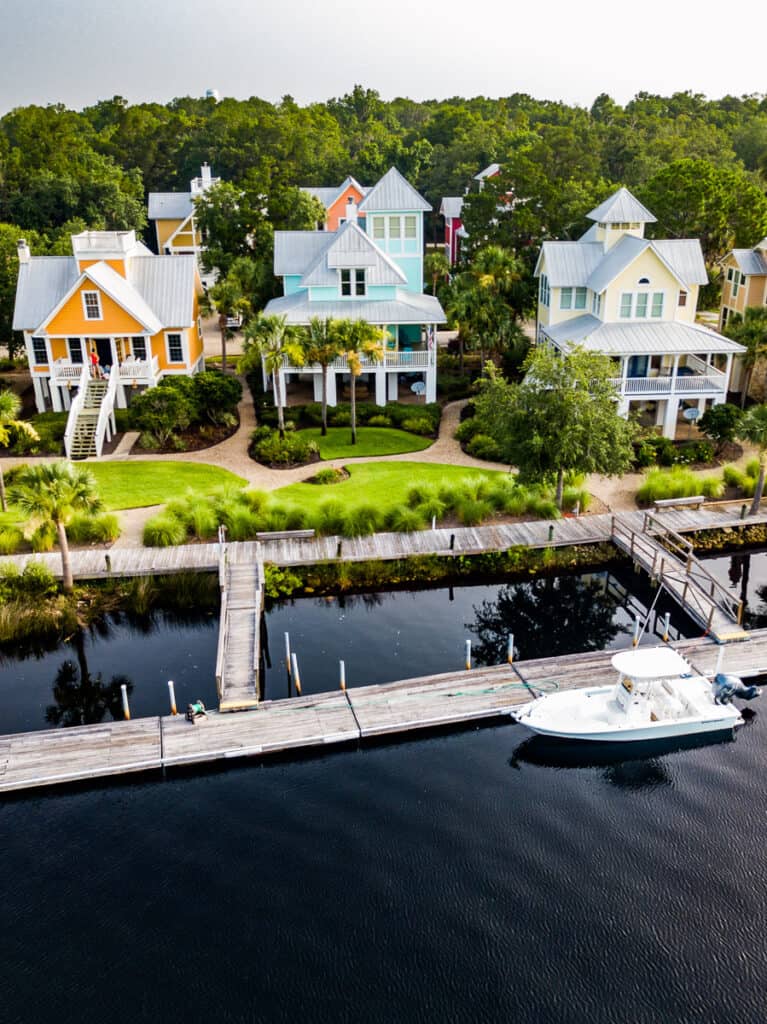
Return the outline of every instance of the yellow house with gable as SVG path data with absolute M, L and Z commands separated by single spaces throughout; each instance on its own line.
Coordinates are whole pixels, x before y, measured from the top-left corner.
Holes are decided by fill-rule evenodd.
M 694 239 L 645 239 L 645 226 L 657 220 L 626 188 L 621 188 L 586 216 L 595 223 L 578 241 L 544 241 L 534 274 L 539 280 L 537 340 L 564 352 L 575 346 L 609 355 L 615 364 L 615 384 L 622 415 L 636 414 L 642 423 L 658 427 L 666 437 L 675 438 L 678 423 L 688 408 L 696 407 L 700 416 L 709 406 L 727 401 L 734 359 L 744 348 L 695 321 L 699 290 L 708 280 L 700 243 Z
M 191 375 L 204 369 L 203 343 L 198 301 L 202 291 L 195 255 L 155 256 L 135 236 L 134 231 L 88 231 L 72 236 L 72 257 L 33 257 L 25 240 L 19 240 L 19 270 L 13 327 L 23 333 L 38 412 L 68 410 L 87 378 L 97 376 L 109 382 L 102 399 L 124 409 L 135 389 L 155 386 L 165 375 Z

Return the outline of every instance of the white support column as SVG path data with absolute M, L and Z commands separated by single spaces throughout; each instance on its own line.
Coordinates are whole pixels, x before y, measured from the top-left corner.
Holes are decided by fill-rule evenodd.
M 61 396 L 61 392 L 59 387 L 51 383 L 50 386 L 51 399 L 53 411 L 58 412 L 62 412 L 63 408 Z
M 673 440 L 675 437 L 677 420 L 679 408 L 679 398 L 676 396 L 670 396 L 667 402 L 663 425 L 663 436 Z
M 42 413 L 46 411 L 45 397 L 42 380 L 39 375 L 33 374 L 32 379 L 36 406 L 38 413 Z
M 116 404 L 117 408 L 123 409 L 127 408 L 127 397 L 125 385 L 121 383 L 119 383 L 116 390 Z
M 71 393 L 70 388 L 64 387 L 61 392 L 62 394 L 62 399 L 65 411 L 69 411 L 71 404 Z
M 618 403 L 618 415 L 623 418 L 627 418 L 629 414 L 629 408 L 630 402 L 628 398 L 622 395 Z
M 398 373 L 397 371 L 386 374 L 387 381 L 388 401 L 398 401 Z
M 655 426 L 663 426 L 665 415 L 665 410 L 667 403 L 666 401 L 658 401 L 656 411 Z
M 705 413 L 706 409 L 706 403 L 707 401 L 705 397 L 699 398 L 697 403 L 699 412 L 701 417 Z
M 337 404 L 337 378 L 336 371 L 332 369 L 329 369 L 327 377 L 327 403 L 329 407 L 335 407 Z
M 732 354 L 728 354 L 726 358 L 725 381 L 725 395 L 722 401 L 726 401 L 726 392 L 730 389 L 731 383 L 731 377 L 733 361 L 733 357 Z
M 321 402 L 322 398 L 322 373 L 316 373 L 312 375 L 313 391 L 313 396 L 314 402 Z
M 425 373 L 425 385 L 426 383 L 425 399 L 426 403 L 432 403 L 436 402 L 437 390 L 437 374 L 436 367 L 430 367 Z
M 374 374 L 375 380 L 375 397 L 376 405 L 381 406 L 386 406 L 387 375 L 385 369 L 377 369 Z

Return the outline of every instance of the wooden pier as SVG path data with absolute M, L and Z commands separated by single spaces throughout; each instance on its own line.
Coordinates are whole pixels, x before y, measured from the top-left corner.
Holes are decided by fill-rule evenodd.
M 445 727 L 502 716 L 540 691 L 610 683 L 616 676 L 610 664 L 611 651 L 516 662 L 510 665 L 450 673 L 372 686 L 352 685 L 346 690 L 261 703 L 256 709 L 235 714 L 210 713 L 193 725 L 180 716 L 151 718 L 0 737 L 0 793 L 126 774 L 165 770 L 181 766 L 352 743 L 379 736 L 404 735 L 435 727 Z M 677 642 L 671 645 L 689 659 L 696 671 L 709 675 L 715 671 L 720 653 L 724 652 L 722 669 L 747 678 L 767 673 L 767 630 L 758 630 L 744 643 L 722 647 L 707 637 Z
M 259 548 L 257 544 L 252 561 L 230 561 L 228 546 L 222 548 L 219 570 L 221 589 L 221 608 L 216 668 L 216 680 L 220 711 L 240 711 L 255 707 L 259 699 L 258 679 L 260 660 L 260 626 L 263 607 L 264 580 L 263 563 Z

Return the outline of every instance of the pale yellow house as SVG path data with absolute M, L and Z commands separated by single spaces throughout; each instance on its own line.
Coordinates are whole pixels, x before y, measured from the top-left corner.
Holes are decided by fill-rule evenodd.
M 192 374 L 204 369 L 203 344 L 199 315 L 199 297 L 202 291 L 195 255 L 156 256 L 129 231 L 108 232 L 88 231 L 72 236 L 72 257 L 33 257 L 25 240 L 19 241 L 19 270 L 13 327 L 23 333 L 37 409 L 70 410 L 79 394 L 82 406 L 83 386 L 90 377 L 103 377 L 105 386 L 91 388 L 99 399 L 97 413 L 105 412 L 104 422 L 112 412 L 104 407 L 126 407 L 131 390 L 154 386 L 165 376 Z M 97 371 L 93 366 L 94 357 L 98 359 Z
M 695 404 L 701 413 L 711 405 L 726 402 L 734 358 L 743 348 L 695 321 L 699 289 L 708 279 L 699 240 L 649 240 L 644 237 L 645 227 L 657 219 L 624 187 L 587 215 L 594 224 L 579 241 L 544 242 L 534 274 L 540 279 L 536 338 L 564 352 L 575 345 L 612 356 L 616 369 L 615 382 L 622 414 L 637 413 L 642 422 L 658 426 L 666 437 L 674 437 L 684 409 Z
M 730 318 L 736 314 L 744 315 L 746 308 L 754 306 L 759 307 L 767 305 L 767 237 L 752 249 L 733 249 L 722 259 L 722 292 L 719 321 L 719 327 L 722 331 Z

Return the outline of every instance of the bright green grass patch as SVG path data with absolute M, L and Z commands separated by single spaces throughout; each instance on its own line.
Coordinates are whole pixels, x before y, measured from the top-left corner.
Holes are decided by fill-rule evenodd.
M 326 437 L 321 437 L 321 428 L 305 428 L 297 433 L 318 443 L 322 460 L 344 458 L 391 455 L 423 450 L 433 443 L 432 439 L 417 436 L 408 432 L 393 428 L 359 427 L 357 431 L 357 445 L 351 445 L 351 427 L 329 427 Z
M 495 480 L 508 476 L 505 472 L 485 471 L 441 464 L 405 462 L 354 464 L 347 466 L 350 478 L 333 486 L 331 496 L 328 488 L 312 484 L 300 483 L 289 485 L 273 492 L 275 499 L 284 505 L 297 505 L 311 512 L 332 498 L 342 502 L 345 509 L 374 503 L 384 516 L 398 506 L 404 504 L 409 491 L 416 482 L 459 486 L 472 477 Z
M 246 481 L 227 470 L 208 464 L 168 461 L 138 461 L 134 462 L 107 462 L 87 464 L 87 468 L 96 479 L 99 493 L 106 510 L 125 509 L 163 504 L 192 490 L 198 494 L 208 494 L 223 486 L 240 488 L 245 486 Z
M 637 503 L 644 505 L 650 504 L 654 501 L 702 495 L 708 498 L 718 498 L 724 493 L 725 481 L 720 477 L 699 477 L 692 470 L 676 466 L 669 469 L 652 469 L 646 475 L 643 483 L 637 491 Z

